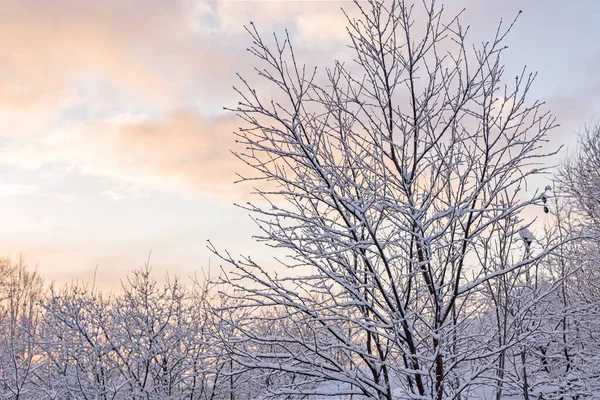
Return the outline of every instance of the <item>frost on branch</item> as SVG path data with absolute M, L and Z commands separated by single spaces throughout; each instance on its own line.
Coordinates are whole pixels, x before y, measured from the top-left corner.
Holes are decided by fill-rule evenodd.
M 254 171 L 257 201 L 246 206 L 263 232 L 257 239 L 287 252 L 276 264 L 281 275 L 249 258 L 238 259 L 213 248 L 230 266 L 224 278 L 230 297 L 248 311 L 251 320 L 240 324 L 222 317 L 231 342 L 232 360 L 242 371 L 259 371 L 266 377 L 263 388 L 273 396 L 304 395 L 358 395 L 379 398 L 456 398 L 470 394 L 481 384 L 491 385 L 501 393 L 505 366 L 500 361 L 507 350 L 528 336 L 526 328 L 512 329 L 511 321 L 520 321 L 539 299 L 537 295 L 522 301 L 519 310 L 503 319 L 486 319 L 508 304 L 486 301 L 503 290 L 497 283 L 509 274 L 513 282 L 527 282 L 525 274 L 562 245 L 556 237 L 534 252 L 531 237 L 514 223 L 526 206 L 538 203 L 539 196 L 525 197 L 523 189 L 528 176 L 544 173 L 544 158 L 552 154 L 543 149 L 548 131 L 555 126 L 552 116 L 527 95 L 536 75 L 523 70 L 516 78 L 505 79 L 501 56 L 505 48 L 503 41 L 513 24 L 500 23 L 494 37 L 480 46 L 471 46 L 458 16 L 448 16 L 434 4 L 371 1 L 354 3 L 359 18 L 348 16 L 348 37 L 355 64 L 334 63 L 329 69 L 308 68 L 300 63 L 287 34 L 266 40 L 252 24 L 248 29 L 259 76 L 241 78 L 239 106 L 234 111 L 244 123 L 238 134 L 237 157 Z M 273 91 L 254 91 L 253 79 Z M 496 340 L 501 331 L 505 341 Z

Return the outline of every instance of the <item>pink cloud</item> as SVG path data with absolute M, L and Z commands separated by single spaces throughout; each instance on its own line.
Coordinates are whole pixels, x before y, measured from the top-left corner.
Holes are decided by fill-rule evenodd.
M 99 2 L 60 0 L 49 3 L 40 1 L 22 2 L 16 1 L 4 3 L 0 17 L 3 33 L 0 39 L 0 106 L 14 108 L 28 108 L 41 103 L 50 104 L 71 94 L 74 84 L 81 75 L 89 74 L 97 78 L 106 78 L 116 86 L 133 90 L 151 98 L 159 104 L 167 104 L 178 101 L 179 91 L 183 83 L 178 77 L 181 69 L 201 75 L 215 73 L 228 65 L 226 59 L 210 51 L 192 36 L 186 8 L 182 2 L 149 1 L 141 3 L 114 0 Z
M 243 166 L 228 150 L 234 145 L 234 132 L 239 124 L 233 114 L 215 118 L 206 118 L 195 110 L 174 110 L 161 119 L 128 118 L 124 117 L 112 118 L 106 121 L 98 120 L 84 122 L 48 135 L 41 141 L 24 140 L 0 148 L 0 156 L 3 162 L 34 170 L 46 164 L 63 164 L 72 165 L 87 174 L 111 178 L 117 182 L 125 182 L 138 186 L 138 192 L 148 189 L 178 193 L 184 195 L 196 195 L 219 196 L 236 192 L 231 183 L 236 179 L 235 172 Z

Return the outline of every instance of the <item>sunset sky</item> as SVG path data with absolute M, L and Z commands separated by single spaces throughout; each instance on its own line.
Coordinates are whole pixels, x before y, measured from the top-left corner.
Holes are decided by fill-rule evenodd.
M 77 278 L 90 279 L 98 265 L 97 283 L 105 287 L 116 286 L 127 272 L 143 264 L 151 250 L 154 270 L 188 276 L 217 261 L 206 248 L 206 239 L 234 253 L 260 254 L 265 250 L 252 242 L 253 225 L 246 214 L 231 205 L 248 199 L 247 188 L 233 185 L 235 171 L 241 166 L 229 153 L 238 121 L 222 107 L 235 105 L 236 71 L 253 80 L 252 60 L 245 50 L 250 41 L 242 26 L 252 20 L 265 35 L 288 28 L 300 57 L 310 65 L 331 66 L 335 58 L 349 59 L 342 7 L 352 10 L 351 2 L 284 1 L 116 0 L 94 1 L 70 0 L 2 0 L 0 12 L 0 166 L 0 255 L 15 257 L 22 253 L 31 265 L 37 265 L 44 278 L 61 284 Z M 540 74 L 531 95 L 547 102 L 561 126 L 552 132 L 552 149 L 563 143 L 574 149 L 577 131 L 600 118 L 600 2 L 592 0 L 448 0 L 448 13 L 467 7 L 462 20 L 473 27 L 469 39 L 477 43 L 490 38 L 500 18 L 512 19 L 520 9 L 524 11 L 508 40 L 510 47 L 504 58 L 510 74 L 526 65 Z

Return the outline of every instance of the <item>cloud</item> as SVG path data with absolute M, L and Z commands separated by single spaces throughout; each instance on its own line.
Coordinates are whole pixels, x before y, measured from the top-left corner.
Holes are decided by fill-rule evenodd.
M 0 44 L 0 107 L 13 110 L 50 107 L 63 103 L 83 90 L 99 101 L 102 94 L 127 93 L 131 99 L 157 107 L 179 106 L 181 92 L 191 79 L 196 78 L 201 80 L 228 67 L 228 60 L 206 46 L 204 40 L 192 34 L 187 8 L 184 2 L 147 1 L 143 3 L 118 1 L 86 2 L 70 0 L 58 0 L 51 3 L 39 1 L 24 2 L 12 1 L 4 3 L 0 17 L 3 33 Z M 112 95 L 107 104 L 119 97 Z
M 346 28 L 347 22 L 346 18 L 339 8 L 334 9 L 330 9 L 323 12 L 308 13 L 297 16 L 298 40 L 313 49 L 317 47 L 321 49 L 330 49 L 333 47 L 342 47 L 341 45 L 347 43 L 349 39 Z
M 4 28 L 0 42 L 0 127 L 0 162 L 42 172 L 51 164 L 65 164 L 84 174 L 110 178 L 116 187 L 104 188 L 106 195 L 115 198 L 145 195 L 147 190 L 162 190 L 187 195 L 229 193 L 235 170 L 242 167 L 227 151 L 233 144 L 232 131 L 239 125 L 232 116 L 222 116 L 221 107 L 234 104 L 236 97 L 231 85 L 236 84 L 234 72 L 239 70 L 255 86 L 262 99 L 278 98 L 264 81 L 257 82 L 251 68 L 255 63 L 244 49 L 251 43 L 242 26 L 252 20 L 266 39 L 271 40 L 270 33 L 288 27 L 297 50 L 298 60 L 329 67 L 342 51 L 352 55 L 344 46 L 348 43 L 341 6 L 352 14 L 357 9 L 349 2 L 304 2 L 176 0 L 172 1 L 151 0 L 140 2 L 112 0 L 97 2 L 57 0 L 50 3 L 39 0 L 25 1 L 4 1 L 0 22 Z
M 192 110 L 179 110 L 171 113 L 161 120 L 122 124 L 117 126 L 114 132 L 116 149 L 121 150 L 116 153 L 116 163 L 134 175 L 162 177 L 166 184 L 171 182 L 183 188 L 188 188 L 192 191 L 219 191 L 230 185 L 235 178 L 235 171 L 238 166 L 238 162 L 229 150 L 235 142 L 233 132 L 238 125 L 233 115 L 209 119 Z
M 10 183 L 0 183 L 0 197 L 6 196 L 21 195 L 29 195 L 34 192 L 34 188 L 30 186 L 18 184 Z
M 115 182 L 115 188 L 109 190 L 113 198 L 139 195 L 144 189 L 171 192 L 187 196 L 205 195 L 210 196 L 220 196 L 233 191 L 231 187 L 235 177 L 235 171 L 242 165 L 228 150 L 234 145 L 234 132 L 239 124 L 233 115 L 208 118 L 194 110 L 184 109 L 171 112 L 161 119 L 149 119 L 142 116 L 117 115 L 104 120 L 87 121 L 46 135 L 43 140 L 36 142 L 28 140 L 14 141 L 11 145 L 0 147 L 0 158 L 3 164 L 10 164 L 33 170 L 52 164 L 63 164 L 72 166 L 84 174 L 109 178 Z M 122 186 L 119 182 L 137 186 L 134 192 L 128 185 Z
M 35 1 L 5 1 L 0 17 L 3 33 L 0 43 L 0 118 L 7 113 L 3 109 L 15 112 L 37 108 L 41 111 L 67 105 L 75 97 L 87 94 L 97 103 L 107 96 L 104 106 L 108 107 L 124 97 L 141 105 L 172 108 L 192 105 L 198 97 L 206 108 L 206 96 L 220 96 L 220 86 L 233 76 L 249 42 L 242 25 L 252 20 L 261 28 L 280 31 L 286 26 L 297 32 L 297 42 L 328 48 L 327 43 L 338 44 L 344 33 L 343 17 L 339 11 L 340 3 L 328 2 L 307 7 L 303 3 L 271 2 L 217 2 L 184 0 L 170 1 L 149 0 L 142 3 L 111 0 L 96 2 L 57 0 L 51 3 Z M 327 29 L 328 35 L 318 34 Z
M 0 16 L 3 32 L 0 42 L 0 125 L 4 127 L 0 135 L 0 163 L 42 172 L 51 164 L 67 164 L 81 173 L 106 177 L 146 188 L 193 194 L 203 191 L 220 191 L 234 179 L 232 156 L 228 153 L 230 132 L 238 125 L 229 117 L 222 117 L 221 107 L 234 104 L 235 71 L 248 72 L 253 63 L 245 49 L 251 43 L 242 26 L 252 20 L 267 33 L 289 27 L 294 41 L 299 45 L 298 57 L 306 59 L 315 52 L 324 53 L 340 45 L 344 30 L 339 7 L 348 2 L 300 3 L 274 2 L 220 2 L 188 0 L 170 1 L 148 0 L 143 3 L 112 0 L 97 2 L 57 0 L 50 3 L 35 0 L 5 2 Z M 267 98 L 273 97 L 263 81 L 255 86 Z M 331 33 L 319 39 L 319 32 L 325 28 Z

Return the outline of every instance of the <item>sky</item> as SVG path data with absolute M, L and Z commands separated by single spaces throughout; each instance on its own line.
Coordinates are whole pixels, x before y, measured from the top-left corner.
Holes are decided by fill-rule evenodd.
M 188 277 L 218 268 L 218 262 L 207 249 L 206 240 L 233 253 L 266 255 L 264 249 L 250 238 L 257 231 L 247 214 L 232 204 L 249 200 L 248 187 L 233 184 L 240 163 L 228 152 L 234 145 L 233 132 L 241 123 L 222 107 L 236 105 L 236 72 L 253 79 L 253 61 L 246 49 L 251 43 L 242 25 L 252 21 L 263 35 L 288 29 L 300 59 L 312 66 L 330 67 L 335 59 L 349 59 L 344 17 L 339 8 L 354 9 L 351 2 L 309 1 L 106 0 L 102 1 L 58 0 L 3 0 L 0 16 L 0 216 L 0 256 L 17 257 L 21 255 L 48 280 L 60 285 L 77 279 L 91 280 L 96 270 L 96 285 L 114 289 L 128 272 L 150 260 L 156 272 Z M 600 2 L 589 0 L 446 0 L 448 13 L 465 8 L 462 23 L 471 25 L 470 39 L 474 44 L 489 39 L 500 19 L 511 20 L 520 10 L 524 11 L 507 40 L 509 47 L 503 59 L 510 74 L 526 66 L 539 74 L 530 96 L 544 100 L 561 125 L 550 134 L 550 148 L 566 145 L 555 161 L 560 161 L 576 148 L 577 132 L 600 117 Z

